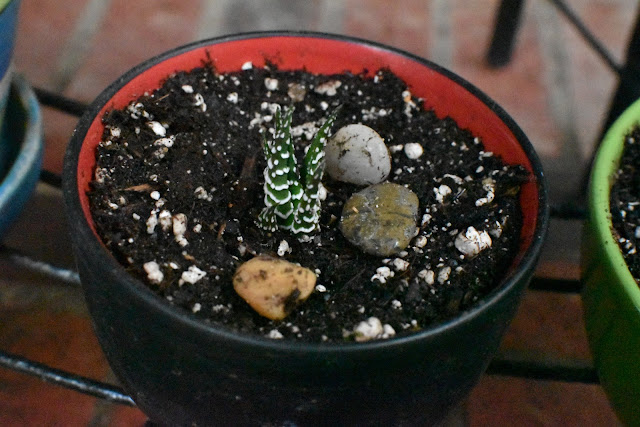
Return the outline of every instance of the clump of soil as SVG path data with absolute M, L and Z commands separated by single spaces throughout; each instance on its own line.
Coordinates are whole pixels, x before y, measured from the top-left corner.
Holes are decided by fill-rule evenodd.
M 159 90 L 141 97 L 125 109 L 112 111 L 104 116 L 105 131 L 97 152 L 97 167 L 89 195 L 94 220 L 100 237 L 126 269 L 171 303 L 204 320 L 243 333 L 293 340 L 339 342 L 352 339 L 356 325 L 374 316 L 387 326 L 385 337 L 406 334 L 451 317 L 468 308 L 496 287 L 517 252 L 521 222 L 518 196 L 520 185 L 530 177 L 523 167 L 506 165 L 497 156 L 485 151 L 481 140 L 448 118 L 441 119 L 423 107 L 423 100 L 412 96 L 405 83 L 386 69 L 366 74 L 315 75 L 302 71 L 284 71 L 270 65 L 258 69 L 247 64 L 242 71 L 219 75 L 212 64 L 170 76 Z M 392 171 L 388 181 L 408 186 L 420 200 L 420 232 L 405 251 L 386 259 L 364 253 L 344 239 L 338 227 L 344 201 L 363 188 L 323 178 L 327 196 L 322 205 L 321 228 L 309 242 L 302 242 L 286 232 L 264 232 L 255 224 L 263 205 L 262 133 L 270 130 L 276 105 L 295 106 L 293 128 L 298 160 L 315 131 L 334 108 L 343 105 L 332 131 L 348 124 L 361 123 L 373 128 L 384 138 L 392 155 Z M 317 287 L 308 300 L 294 309 L 284 321 L 275 322 L 259 316 L 233 291 L 232 278 L 237 266 L 261 253 L 279 257 L 316 271 Z M 490 233 L 493 244 L 475 257 L 464 257 L 454 246 L 455 237 L 469 227 Z M 424 150 L 420 157 L 406 155 L 403 145 L 418 142 Z
M 637 249 L 640 244 L 640 126 L 635 126 L 625 138 L 623 153 L 611 192 L 610 199 L 610 204 L 614 234 L 632 275 L 640 284 L 640 256 Z

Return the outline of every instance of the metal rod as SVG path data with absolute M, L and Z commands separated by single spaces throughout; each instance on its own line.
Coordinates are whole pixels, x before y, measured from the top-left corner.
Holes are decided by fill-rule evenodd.
M 45 89 L 36 87 L 34 90 L 39 101 L 44 105 L 49 106 L 78 117 L 82 115 L 88 107 L 87 104 L 78 101 L 50 91 Z
M 622 69 L 618 86 L 615 93 L 605 122 L 598 141 L 601 141 L 606 131 L 626 108 L 636 100 L 640 94 L 640 78 L 638 73 L 640 72 L 640 10 L 638 12 L 632 33 L 627 47 L 625 63 Z
M 575 28 L 590 46 L 613 71 L 620 75 L 622 72 L 622 67 L 617 62 L 606 48 L 599 41 L 584 24 L 573 10 L 566 4 L 564 0 L 550 0 Z
M 589 179 L 597 151 L 607 131 L 613 123 L 627 107 L 637 100 L 640 94 L 640 11 L 638 11 L 632 33 L 627 48 L 625 64 L 622 68 L 617 87 L 612 98 L 606 118 L 601 128 L 600 133 L 586 165 L 583 175 L 582 187 L 580 188 L 582 197 L 587 194 Z
M 485 374 L 503 376 L 518 377 L 536 380 L 558 381 L 571 382 L 590 384 L 599 384 L 599 380 L 595 369 L 587 363 L 565 360 L 560 361 L 556 360 L 541 361 L 535 360 L 527 360 L 510 356 L 506 357 L 498 355 L 490 364 Z
M 136 406 L 132 398 L 125 393 L 121 388 L 113 385 L 100 382 L 53 368 L 47 366 L 43 364 L 29 360 L 25 358 L 0 351 L 0 366 L 16 371 L 37 377 L 44 381 L 86 394 L 113 402 L 130 406 Z
M 39 176 L 40 181 L 56 188 L 62 188 L 62 179 L 60 175 L 50 171 L 42 169 L 40 173 L 40 178 Z
M 515 37 L 518 29 L 524 3 L 524 0 L 502 0 L 499 6 L 494 26 L 494 32 L 492 37 L 487 55 L 487 62 L 492 66 L 497 68 L 508 64 L 510 60 L 515 42 Z M 619 75 L 622 73 L 622 68 L 607 49 L 593 34 L 584 24 L 573 10 L 562 0 L 550 0 L 553 5 L 558 9 L 575 28 L 586 42 L 601 58 L 607 65 L 610 68 Z
M 550 213 L 551 217 L 555 219 L 572 220 L 585 220 L 587 215 L 585 207 L 572 201 L 561 203 L 562 204 L 551 205 L 550 209 Z
M 69 269 L 56 266 L 43 261 L 37 260 L 14 249 L 7 248 L 6 246 L 0 244 L 0 254 L 6 255 L 14 263 L 28 269 L 73 285 L 80 285 L 80 279 L 78 273 Z
M 524 0 L 502 0 L 499 6 L 496 16 L 494 26 L 494 30 L 488 51 L 486 59 L 489 65 L 495 68 L 501 67 L 506 65 L 510 62 L 517 32 L 524 4 Z
M 559 279 L 538 277 L 534 277 L 531 281 L 528 288 L 530 290 L 551 292 L 564 293 L 581 293 L 583 286 L 579 280 Z

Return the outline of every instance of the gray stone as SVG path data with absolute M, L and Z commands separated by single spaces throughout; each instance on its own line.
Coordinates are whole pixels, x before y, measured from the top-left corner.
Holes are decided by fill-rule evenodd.
M 340 181 L 360 185 L 368 185 L 380 183 L 388 177 L 391 169 L 391 157 L 382 137 L 374 130 L 365 125 L 357 124 L 352 124 L 340 128 L 329 140 L 325 149 L 326 159 L 326 171 L 333 178 Z
M 344 205 L 340 225 L 342 233 L 350 242 L 364 251 L 373 255 L 386 256 L 399 252 L 407 247 L 417 232 L 417 221 L 419 201 L 415 193 L 401 185 L 390 183 L 383 183 L 368 187 L 350 197 Z

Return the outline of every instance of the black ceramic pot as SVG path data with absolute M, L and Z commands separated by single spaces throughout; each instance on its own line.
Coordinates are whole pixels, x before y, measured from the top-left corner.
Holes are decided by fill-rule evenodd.
M 502 335 L 514 315 L 523 290 L 531 278 L 548 222 L 547 189 L 539 161 L 525 135 L 501 108 L 469 83 L 434 64 L 404 52 L 367 41 L 323 34 L 282 32 L 238 35 L 203 41 L 165 53 L 133 68 L 104 91 L 82 118 L 68 148 L 64 169 L 64 193 L 78 266 L 96 332 L 111 367 L 136 402 L 153 421 L 174 425 L 318 425 L 356 424 L 360 425 L 431 424 L 440 420 L 469 393 L 495 353 Z M 259 66 L 268 58 L 276 58 L 280 69 L 306 69 L 315 73 L 359 72 L 387 67 L 409 84 L 413 94 L 419 97 L 440 116 L 448 115 L 483 139 L 487 148 L 509 163 L 523 164 L 534 178 L 522 188 L 521 203 L 524 218 L 519 253 L 500 286 L 470 310 L 453 319 L 405 337 L 365 343 L 321 344 L 297 343 L 236 334 L 201 322 L 155 295 L 144 284 L 128 275 L 101 243 L 94 230 L 86 194 L 95 163 L 95 150 L 103 131 L 101 116 L 107 109 L 123 107 L 143 93 L 157 88 L 171 72 L 198 67 L 208 54 L 221 72 L 239 69 L 248 60 Z

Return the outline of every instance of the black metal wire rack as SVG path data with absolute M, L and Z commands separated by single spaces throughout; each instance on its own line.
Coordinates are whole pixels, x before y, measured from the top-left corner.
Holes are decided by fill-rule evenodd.
M 603 60 L 620 78 L 604 128 L 608 126 L 631 102 L 640 96 L 640 13 L 634 28 L 627 52 L 627 62 L 622 65 L 618 64 L 563 0 L 550 0 L 576 29 Z M 597 373 L 589 362 L 554 359 L 539 360 L 512 354 L 498 354 L 489 365 L 485 374 L 518 377 L 527 379 L 599 384 Z M 45 381 L 118 404 L 135 406 L 133 399 L 120 387 L 64 371 L 0 350 L 0 367 L 40 378 Z M 502 0 L 497 13 L 492 41 L 487 54 L 487 61 L 491 66 L 499 67 L 509 63 L 523 6 L 525 0 Z M 9 259 L 11 263 L 46 276 L 61 280 L 71 286 L 79 286 L 80 280 L 75 271 L 55 266 L 14 249 L 0 244 L 0 255 Z M 80 102 L 37 87 L 36 94 L 42 105 L 75 116 L 81 116 L 87 106 Z M 582 285 L 579 281 L 535 276 L 529 286 L 529 291 L 574 294 L 580 293 Z M 585 217 L 584 204 L 577 201 L 551 206 L 551 219 L 583 221 Z M 56 188 L 61 188 L 61 176 L 43 169 L 40 176 L 40 181 Z M 587 177 L 585 173 L 584 183 L 586 188 Z

